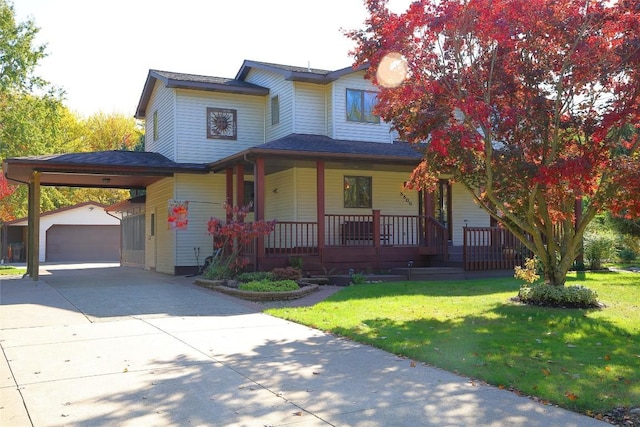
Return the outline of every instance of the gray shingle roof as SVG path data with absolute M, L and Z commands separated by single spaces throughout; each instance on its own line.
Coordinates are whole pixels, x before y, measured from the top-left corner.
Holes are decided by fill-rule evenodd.
M 206 165 L 202 164 L 188 163 L 177 163 L 158 153 L 150 152 L 140 152 L 116 150 L 108 151 L 69 153 L 43 155 L 23 157 L 17 157 L 9 160 L 19 163 L 34 163 L 45 162 L 58 165 L 65 164 L 72 165 L 132 167 L 151 168 L 177 170 L 206 170 Z
M 349 140 L 339 140 L 320 135 L 296 134 L 291 135 L 254 147 L 261 150 L 276 150 L 306 152 L 324 153 L 352 155 L 366 155 L 386 157 L 401 157 L 419 160 L 422 156 L 421 152 L 414 146 L 410 144 L 402 142 L 386 143 L 368 142 Z

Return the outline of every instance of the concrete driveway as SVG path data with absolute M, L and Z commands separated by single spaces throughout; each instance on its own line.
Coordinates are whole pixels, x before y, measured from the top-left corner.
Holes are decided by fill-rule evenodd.
M 0 426 L 416 426 L 600 426 L 608 424 L 488 386 L 424 365 L 412 366 L 409 360 L 363 345 L 261 313 L 259 306 L 194 286 L 191 279 L 117 266 L 86 265 L 69 268 L 44 265 L 39 282 L 18 278 L 2 279 L 0 286 L 0 343 L 3 353 L 0 359 Z

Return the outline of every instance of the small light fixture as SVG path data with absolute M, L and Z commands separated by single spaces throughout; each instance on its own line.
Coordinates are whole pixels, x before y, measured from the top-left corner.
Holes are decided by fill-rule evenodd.
M 105 184 L 109 184 L 111 180 L 110 178 L 102 178 L 102 183 Z

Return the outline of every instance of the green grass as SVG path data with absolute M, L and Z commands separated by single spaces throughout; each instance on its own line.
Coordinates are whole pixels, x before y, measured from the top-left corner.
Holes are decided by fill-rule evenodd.
M 26 268 L 17 268 L 10 265 L 0 265 L 0 276 L 15 275 L 22 275 L 26 272 Z
M 567 284 L 582 284 L 596 291 L 606 308 L 599 310 L 544 308 L 521 305 L 510 300 L 518 293 L 520 282 L 511 278 L 440 282 L 404 282 L 356 285 L 345 288 L 326 300 L 312 307 L 271 309 L 270 314 L 344 336 L 419 361 L 553 403 L 568 409 L 592 415 L 602 413 L 619 406 L 636 406 L 640 400 L 640 273 L 570 273 Z

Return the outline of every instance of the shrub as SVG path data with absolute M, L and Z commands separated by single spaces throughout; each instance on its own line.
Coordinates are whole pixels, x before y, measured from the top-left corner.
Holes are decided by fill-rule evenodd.
M 637 257 L 637 255 L 632 249 L 628 248 L 624 248 L 619 251 L 618 256 L 621 261 L 626 262 L 634 261 Z
M 272 292 L 291 291 L 301 289 L 296 282 L 292 280 L 279 280 L 277 281 L 254 281 L 240 284 L 238 289 L 247 291 L 262 292 Z
M 539 262 L 536 256 L 532 258 L 526 258 L 524 267 L 519 266 L 515 266 L 514 277 L 525 281 L 529 283 L 532 283 L 538 280 L 541 277 L 538 273 L 540 269 Z
M 274 280 L 273 273 L 269 272 L 245 272 L 237 275 L 236 280 L 243 283 L 255 281 L 269 281 Z
M 290 256 L 289 259 L 289 265 L 294 268 L 302 271 L 303 269 L 303 258 L 300 256 Z
M 217 263 L 213 263 L 205 270 L 203 274 L 206 279 L 215 280 L 222 280 L 231 279 L 234 275 L 234 271 L 230 268 L 228 266 Z
M 351 283 L 354 284 L 362 284 L 366 283 L 367 279 L 365 275 L 361 272 L 357 272 L 359 273 L 352 273 L 351 276 Z
M 298 269 L 291 267 L 284 268 L 276 268 L 272 270 L 273 280 L 289 280 L 296 281 L 302 279 L 302 272 Z
M 584 251 L 584 257 L 587 259 L 590 270 L 598 270 L 602 268 L 602 262 L 611 258 L 612 258 L 615 245 L 614 239 L 608 235 L 595 233 L 591 233 L 585 236 Z
M 574 308 L 594 308 L 599 307 L 596 292 L 580 285 L 572 286 L 554 286 L 543 284 L 537 284 L 533 285 L 525 285 L 521 286 L 518 296 L 521 302 L 531 305 Z

